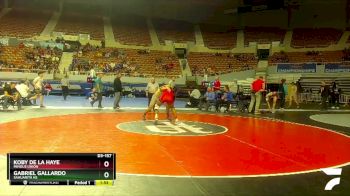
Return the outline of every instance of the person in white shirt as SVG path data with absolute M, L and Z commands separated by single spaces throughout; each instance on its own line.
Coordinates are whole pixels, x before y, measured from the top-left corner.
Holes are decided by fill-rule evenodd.
M 168 84 L 170 88 L 171 87 L 173 90 L 175 87 L 175 82 L 176 78 L 173 76 L 169 82 Z
M 39 96 L 40 102 L 40 108 L 44 108 L 45 106 L 43 104 L 43 83 L 44 79 L 43 81 L 43 76 L 45 72 L 44 71 L 40 71 L 38 74 L 38 75 L 33 81 L 34 90 L 37 97 L 38 96 Z
M 198 106 L 201 95 L 200 91 L 197 89 L 193 89 L 191 93 L 190 91 L 188 92 L 190 97 L 189 99 L 190 99 L 188 103 L 187 104 L 188 107 L 196 107 Z
M 204 73 L 203 77 L 203 81 L 207 82 L 208 80 L 208 73 L 206 69 L 203 69 L 203 73 Z
M 93 68 L 92 70 L 91 68 L 89 76 L 94 79 L 95 77 L 96 79 L 96 72 Z
M 147 84 L 146 91 L 146 95 L 148 98 L 148 105 L 149 105 L 152 98 L 152 97 L 157 90 L 159 89 L 159 85 L 155 80 L 155 78 L 151 78 L 150 82 Z
M 22 98 L 25 98 L 29 100 L 35 100 L 37 97 L 37 95 L 31 93 L 30 90 L 30 89 L 24 81 L 20 81 L 20 83 L 15 86 L 17 87 L 15 87 L 17 91 L 18 91 Z
M 190 97 L 194 98 L 195 99 L 199 99 L 201 95 L 200 91 L 197 89 L 192 89 L 194 90 L 190 93 Z
M 21 97 L 26 98 L 28 97 L 30 89 L 29 88 L 29 87 L 22 82 L 21 83 L 16 85 L 15 87 L 18 92 L 20 93 Z

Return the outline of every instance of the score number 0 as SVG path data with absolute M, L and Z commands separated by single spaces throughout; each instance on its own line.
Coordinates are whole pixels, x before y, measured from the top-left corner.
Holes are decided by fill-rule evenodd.
M 103 165 L 104 165 L 105 168 L 108 168 L 109 166 L 109 161 L 105 161 Z M 107 178 L 109 177 L 109 172 L 105 171 L 107 172 L 104 172 L 104 177 Z

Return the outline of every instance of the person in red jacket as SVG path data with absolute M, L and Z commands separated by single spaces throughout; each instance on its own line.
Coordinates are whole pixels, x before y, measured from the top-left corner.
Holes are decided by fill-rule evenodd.
M 45 91 L 46 91 L 46 95 L 49 96 L 49 94 L 52 90 L 52 85 L 51 87 L 50 83 L 46 83 L 44 87 Z
M 260 114 L 260 112 L 259 110 L 261 101 L 262 93 L 265 89 L 265 83 L 262 76 L 260 76 L 255 80 L 254 80 L 251 86 L 251 101 L 249 107 L 249 113 L 251 113 L 253 109 L 255 103 L 255 111 L 254 109 L 255 114 Z
M 215 92 L 220 91 L 221 85 L 221 83 L 219 77 L 217 76 L 215 81 L 214 82 L 213 87 Z

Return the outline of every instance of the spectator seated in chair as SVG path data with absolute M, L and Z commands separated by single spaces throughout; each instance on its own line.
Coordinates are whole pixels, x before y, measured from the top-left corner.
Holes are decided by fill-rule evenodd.
M 224 86 L 224 92 L 222 96 L 220 98 L 216 103 L 216 111 L 219 112 L 221 107 L 224 106 L 226 106 L 226 108 L 225 112 L 228 112 L 230 109 L 230 107 L 234 100 L 234 96 L 232 92 L 230 90 L 228 86 L 226 86 L 228 85 Z
M 216 94 L 210 86 L 209 88 L 208 86 L 207 91 L 204 96 L 200 99 L 199 108 L 199 110 L 201 110 L 204 104 L 205 108 L 205 109 L 207 112 L 210 106 L 215 106 L 216 104 Z
M 32 105 L 31 100 L 35 100 L 37 99 L 37 95 L 33 93 L 31 93 L 30 88 L 28 86 L 24 81 L 20 81 L 20 83 L 15 86 L 15 87 L 21 98 L 22 105 L 23 105 L 27 106 Z
M 49 96 L 49 94 L 52 90 L 53 89 L 50 83 L 46 83 L 44 87 L 45 91 L 47 96 Z
M 247 109 L 247 112 L 249 107 L 250 101 L 250 97 L 246 95 L 244 95 L 243 90 L 244 89 L 239 88 L 236 95 L 236 99 L 238 102 L 237 107 L 237 111 L 240 112 L 245 112 Z
M 201 94 L 199 90 L 197 89 L 193 89 L 193 91 L 192 92 L 188 92 L 190 97 L 189 100 L 189 101 L 186 105 L 186 107 L 197 107 L 199 105 Z
M 96 100 L 97 100 L 97 93 L 95 88 L 94 88 L 90 91 L 92 92 L 89 92 L 88 98 L 90 102 L 92 102 Z
M 9 105 L 12 105 L 13 107 L 16 105 L 18 106 L 18 110 L 22 109 L 21 108 L 21 103 L 20 99 L 21 99 L 19 92 L 17 91 L 15 87 L 16 87 L 16 83 L 14 82 L 9 83 L 11 84 L 6 84 L 4 88 L 4 95 L 0 98 L 3 100 L 2 105 L 3 105 L 3 109 L 8 109 Z

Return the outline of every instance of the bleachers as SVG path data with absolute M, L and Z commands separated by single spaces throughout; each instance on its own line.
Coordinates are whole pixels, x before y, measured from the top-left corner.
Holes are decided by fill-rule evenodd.
M 13 68 L 24 69 L 30 69 L 33 67 L 34 63 L 35 62 L 28 61 L 25 55 L 26 52 L 30 52 L 32 50 L 29 48 L 20 48 L 17 46 L 7 46 L 5 47 L 1 47 L 0 60 L 0 61 L 5 62 L 8 64 L 13 65 Z
M 44 70 L 49 70 L 56 69 L 57 71 L 58 65 L 62 55 L 62 51 L 58 50 L 44 48 L 40 48 L 26 47 L 23 44 L 18 46 L 5 46 L 1 47 L 0 60 L 4 68 L 21 69 L 29 69 L 34 71 L 39 69 Z
M 126 73 L 133 76 L 150 76 L 152 75 L 156 77 L 168 77 L 175 76 L 177 77 L 181 75 L 181 71 L 180 66 L 178 60 L 176 56 L 170 52 L 164 51 L 157 51 L 151 50 L 147 52 L 149 53 L 140 54 L 139 51 L 140 50 L 132 49 L 103 48 L 105 49 L 99 49 L 99 51 L 94 51 L 83 53 L 82 57 L 75 56 L 77 61 L 81 61 L 90 62 L 90 66 L 87 70 L 82 70 L 87 72 L 92 65 L 98 65 L 100 70 L 103 70 L 104 65 L 113 63 L 116 64 L 128 64 L 129 67 L 135 67 L 135 71 L 127 71 L 124 67 L 121 71 L 122 73 Z M 105 57 L 102 55 L 108 52 L 118 54 L 119 54 L 121 50 L 123 54 L 121 58 L 117 55 L 113 55 L 110 57 Z M 166 71 L 162 66 L 169 64 L 173 64 L 173 68 Z M 156 62 L 157 59 L 163 59 L 157 63 Z M 114 72 L 112 69 L 110 72 Z
M 200 27 L 203 38 L 204 43 L 206 47 L 214 49 L 231 49 L 235 47 L 236 46 L 237 38 L 237 31 L 231 27 L 218 25 L 201 24 Z
M 211 53 L 193 52 L 188 55 L 188 62 L 191 69 L 193 75 L 203 75 L 205 71 L 210 75 L 227 73 L 232 72 L 242 71 L 251 69 L 256 68 L 258 61 L 253 53 L 249 54 L 248 53 L 244 54 L 215 53 Z
M 157 34 L 160 42 L 161 44 L 165 44 L 165 40 L 170 40 L 175 42 L 178 43 L 195 42 L 194 29 L 194 28 L 193 24 L 183 21 L 179 21 L 160 19 L 154 19 L 153 22 Z
M 54 31 L 59 32 L 63 32 L 69 35 L 88 34 L 90 34 L 90 39 L 99 40 L 105 39 L 104 38 L 104 23 L 102 17 L 97 15 L 89 15 L 77 13 L 64 12 L 61 16 L 58 23 L 57 24 Z
M 268 27 L 246 27 L 244 30 L 245 46 L 249 46 L 249 42 L 256 42 L 259 44 L 263 44 L 270 43 L 276 41 L 280 41 L 282 44 L 286 33 L 286 30 L 278 28 Z
M 39 36 L 44 29 L 50 18 L 53 12 L 47 11 L 38 11 L 19 9 L 13 9 L 8 13 L 0 19 L 0 36 L 7 36 L 21 38 L 29 38 L 35 36 Z
M 319 52 L 308 52 L 291 52 L 283 53 L 285 52 L 279 53 L 275 53 L 271 56 L 269 58 L 269 63 L 270 65 L 274 63 L 297 63 L 316 62 L 320 63 L 325 62 L 339 62 L 343 61 L 343 51 L 321 51 Z
M 328 28 L 312 29 L 300 28 L 296 28 L 298 29 L 294 29 L 292 39 L 291 46 L 295 48 L 310 48 L 323 47 L 327 47 L 332 44 L 337 44 L 342 35 L 343 31 L 339 29 Z
M 129 16 L 117 16 L 119 17 L 115 17 L 111 20 L 113 28 L 114 35 L 117 40 L 121 43 L 127 45 L 132 45 L 149 46 L 152 44 L 147 24 L 146 19 L 143 17 Z

